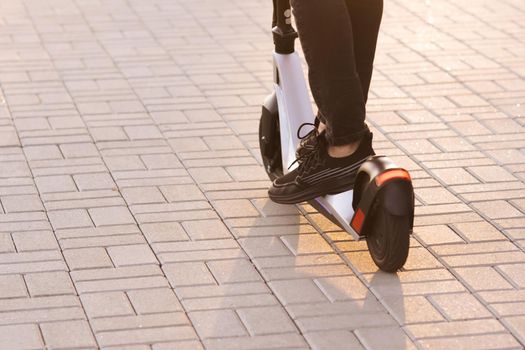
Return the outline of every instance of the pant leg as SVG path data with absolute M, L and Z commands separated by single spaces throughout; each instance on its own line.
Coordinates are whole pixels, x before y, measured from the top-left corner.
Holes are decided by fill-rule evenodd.
M 319 109 L 319 118 L 327 124 L 327 138 L 329 143 L 333 145 L 340 145 L 358 140 L 369 131 L 365 121 L 365 99 L 355 60 L 354 37 L 349 8 L 344 0 L 292 0 L 292 5 L 299 35 L 309 69 L 309 82 L 314 99 Z
M 383 0 L 346 0 L 348 10 L 352 23 L 354 41 L 355 61 L 360 79 L 365 103 L 368 99 L 368 95 L 373 69 L 373 65 L 375 54 L 377 41 L 383 10 Z

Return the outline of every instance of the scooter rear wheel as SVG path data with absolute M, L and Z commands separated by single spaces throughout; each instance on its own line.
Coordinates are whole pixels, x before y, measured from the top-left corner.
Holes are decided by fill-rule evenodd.
M 366 237 L 369 251 L 374 262 L 380 269 L 386 272 L 394 272 L 400 269 L 406 262 L 408 255 L 410 234 L 412 230 L 411 218 L 407 215 L 394 215 L 388 212 L 381 203 L 382 199 L 380 195 L 375 204 L 372 212 L 371 225 Z

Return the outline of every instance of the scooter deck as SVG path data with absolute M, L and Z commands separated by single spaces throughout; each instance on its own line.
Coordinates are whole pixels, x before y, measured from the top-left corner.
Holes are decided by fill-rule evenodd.
M 366 239 L 366 236 L 361 236 L 349 225 L 350 221 L 354 214 L 354 211 L 352 207 L 352 191 L 348 191 L 338 195 L 333 195 L 316 198 L 307 202 L 324 216 L 339 227 L 351 235 L 355 241 Z M 346 207 L 348 202 L 350 204 L 349 209 L 343 209 L 342 211 L 343 217 L 337 209 L 341 210 L 342 207 Z

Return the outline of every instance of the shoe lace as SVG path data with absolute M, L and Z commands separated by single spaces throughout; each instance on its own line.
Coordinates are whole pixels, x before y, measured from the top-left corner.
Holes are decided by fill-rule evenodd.
M 316 141 L 319 135 L 319 132 L 316 125 L 313 123 L 305 122 L 300 125 L 297 131 L 297 138 L 301 140 L 300 144 L 303 149 L 307 151 L 312 151 L 315 146 L 315 144 L 308 144 L 308 143 L 304 141 L 310 139 L 313 137 Z M 312 126 L 313 128 L 308 133 L 303 136 L 301 136 L 301 130 L 306 126 Z
M 298 129 L 297 133 L 297 137 L 302 140 L 306 139 L 315 134 L 315 142 L 309 144 L 302 145 L 307 152 L 297 158 L 292 162 L 288 168 L 289 170 L 295 163 L 299 163 L 298 172 L 298 179 L 299 179 L 307 175 L 320 164 L 321 160 L 321 143 L 319 140 L 319 133 L 314 123 L 302 123 Z M 303 127 L 309 125 L 315 127 L 304 136 L 301 136 L 300 133 Z

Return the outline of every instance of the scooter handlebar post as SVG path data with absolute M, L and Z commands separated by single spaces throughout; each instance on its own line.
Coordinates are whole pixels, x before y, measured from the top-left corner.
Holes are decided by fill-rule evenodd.
M 275 52 L 282 54 L 289 54 L 295 52 L 294 41 L 298 37 L 297 33 L 291 24 L 292 22 L 290 0 L 273 0 L 273 4 L 274 8 L 272 26 L 273 37 L 275 46 Z

